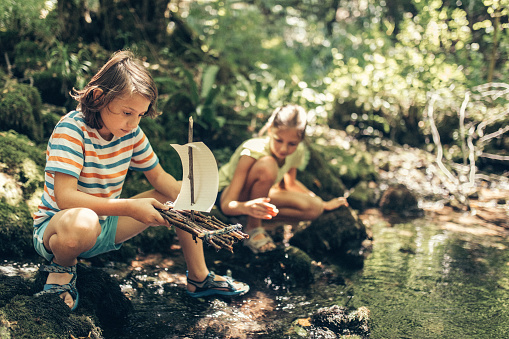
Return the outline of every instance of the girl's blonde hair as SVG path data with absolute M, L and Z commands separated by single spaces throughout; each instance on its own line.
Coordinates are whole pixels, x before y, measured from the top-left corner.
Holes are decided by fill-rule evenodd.
M 275 109 L 265 125 L 261 128 L 258 134 L 260 136 L 264 134 L 270 127 L 277 128 L 295 128 L 297 131 L 301 139 L 304 139 L 306 126 L 307 126 L 307 114 L 304 108 L 298 105 L 287 105 Z
M 103 67 L 98 71 L 87 85 L 81 90 L 73 89 L 70 94 L 78 103 L 77 109 L 81 111 L 84 115 L 86 124 L 93 128 L 99 129 L 102 128 L 102 122 L 100 116 L 100 110 L 107 106 L 116 98 L 136 94 L 142 95 L 151 102 L 145 115 L 152 117 L 159 115 L 156 110 L 156 101 L 158 94 L 156 86 L 152 77 L 146 68 L 135 58 L 133 53 L 129 51 L 120 51 L 115 53 Z M 101 88 L 102 92 L 101 96 L 94 96 L 94 91 Z

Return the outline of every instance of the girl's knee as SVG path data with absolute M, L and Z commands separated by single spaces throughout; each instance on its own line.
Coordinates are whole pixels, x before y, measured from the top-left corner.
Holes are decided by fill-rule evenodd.
M 90 209 L 86 208 L 78 208 L 71 211 L 59 220 L 62 235 L 66 236 L 70 239 L 76 239 L 71 242 L 79 242 L 79 240 L 87 241 L 95 239 L 101 234 L 101 227 L 98 215 Z
M 251 170 L 255 176 L 261 180 L 267 181 L 273 183 L 277 177 L 278 171 L 278 166 L 276 160 L 272 157 L 265 156 L 261 158 L 256 161 Z

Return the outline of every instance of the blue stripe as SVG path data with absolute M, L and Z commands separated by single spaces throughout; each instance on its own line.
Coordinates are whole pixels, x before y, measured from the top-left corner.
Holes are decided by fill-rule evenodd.
M 90 161 L 85 161 L 84 163 L 84 167 L 89 167 L 103 169 L 111 169 L 122 165 L 126 163 L 130 163 L 132 157 L 128 157 L 117 161 L 113 163 L 109 164 L 103 164 L 95 162 Z
M 69 170 L 63 169 L 59 167 L 46 167 L 45 170 L 47 172 L 57 172 L 67 174 L 72 176 L 76 178 L 80 177 L 79 176 L 79 173 L 77 174 Z
M 93 183 L 85 183 L 81 181 L 78 181 L 78 185 L 83 187 L 86 188 L 93 188 L 108 189 L 106 188 L 122 185 L 125 179 L 118 180 L 120 181 L 105 184 Z
M 43 205 L 48 208 L 52 210 L 54 210 L 54 208 L 44 197 L 44 195 L 43 195 L 41 200 Z M 49 213 L 46 211 L 44 211 L 45 214 Z
M 83 155 L 82 151 L 77 151 L 67 146 L 61 144 L 57 144 L 55 145 L 50 143 L 49 141 L 49 146 L 51 150 L 58 150 L 66 152 L 79 157 L 79 158 L 83 159 Z
M 156 156 L 156 160 L 152 166 L 144 168 L 129 167 L 130 170 L 137 171 L 148 171 L 152 169 L 158 165 L 159 164 L 159 160 Z
M 63 128 L 71 130 L 77 132 L 82 138 L 84 135 L 84 134 L 80 127 L 76 125 L 71 123 L 64 120 L 57 125 L 58 128 Z
M 147 143 L 144 149 L 137 152 L 133 153 L 133 157 L 135 157 L 145 152 L 149 149 L 150 145 L 148 142 Z
M 47 181 L 45 181 L 45 185 L 49 188 L 48 189 L 54 190 L 54 185 Z

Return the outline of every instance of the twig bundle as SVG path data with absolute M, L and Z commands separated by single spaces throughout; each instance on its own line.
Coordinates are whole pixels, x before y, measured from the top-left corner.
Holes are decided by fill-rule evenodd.
M 235 242 L 249 238 L 250 236 L 240 230 L 244 227 L 240 224 L 228 225 L 213 216 L 206 216 L 197 211 L 174 210 L 172 201 L 165 204 L 170 206 L 170 210 L 158 210 L 161 214 L 170 224 L 183 230 L 189 233 L 195 238 L 201 239 L 213 247 L 218 251 L 222 248 L 226 249 L 233 253 L 233 245 Z M 192 217 L 194 215 L 194 221 Z

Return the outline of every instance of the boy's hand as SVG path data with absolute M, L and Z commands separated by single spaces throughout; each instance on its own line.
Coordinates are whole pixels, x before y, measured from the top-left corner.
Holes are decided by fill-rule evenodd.
M 246 214 L 259 219 L 271 219 L 278 214 L 278 210 L 276 206 L 270 203 L 270 198 L 258 198 L 245 202 L 244 206 L 245 206 L 247 212 Z
M 170 207 L 161 203 L 153 198 L 140 198 L 138 199 L 129 199 L 130 204 L 129 207 L 129 216 L 149 226 L 156 226 L 163 225 L 170 226 L 166 220 L 162 217 L 160 213 L 157 209 L 167 210 Z

